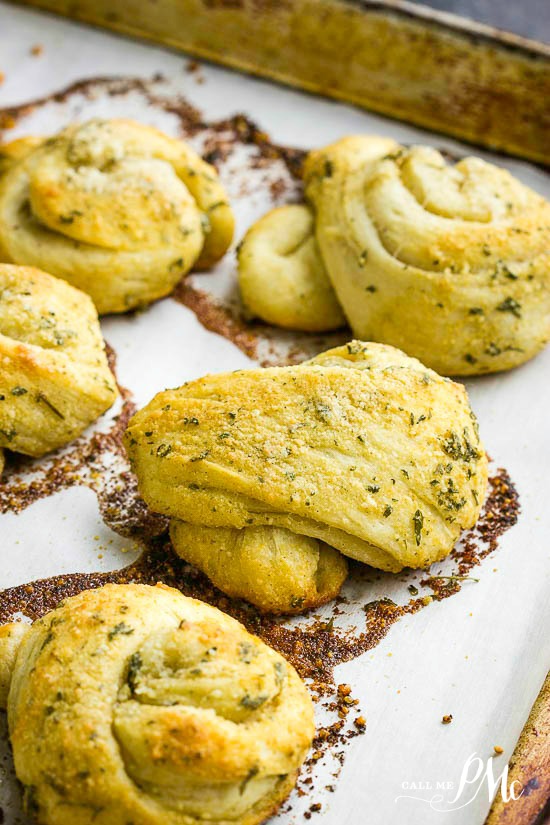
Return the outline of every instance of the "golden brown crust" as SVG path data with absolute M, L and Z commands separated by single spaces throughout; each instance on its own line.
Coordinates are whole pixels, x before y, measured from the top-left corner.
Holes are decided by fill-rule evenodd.
M 183 274 L 193 268 L 208 268 L 225 253 L 233 235 L 233 215 L 215 169 L 204 161 L 187 145 L 156 130 L 129 120 L 95 120 L 70 127 L 33 147 L 28 144 L 2 148 L 7 159 L 0 181 L 0 254 L 5 261 L 38 266 L 66 280 L 91 295 L 99 312 L 121 312 L 146 304 L 169 293 Z
M 299 613 L 326 603 L 337 596 L 347 576 L 348 567 L 345 559 L 340 553 L 321 541 L 294 533 L 287 529 L 261 526 L 239 529 L 228 527 L 207 527 L 172 519 L 170 526 L 171 542 L 176 552 L 187 561 L 202 570 L 220 590 L 233 597 L 243 598 L 256 605 L 262 612 L 288 614 Z
M 399 351 L 383 345 L 352 342 L 299 366 L 212 375 L 159 394 L 131 420 L 126 435 L 126 446 L 138 477 L 141 494 L 152 509 L 199 526 L 243 528 L 262 525 L 280 527 L 322 540 L 341 552 L 384 570 L 397 571 L 405 566 L 422 567 L 449 554 L 462 529 L 471 527 L 477 520 L 486 490 L 487 462 L 464 387 L 441 377 Z
M 0 373 L 0 447 L 38 457 L 71 441 L 113 404 L 118 394 L 115 380 L 109 368 L 96 310 L 89 297 L 65 282 L 35 268 L 0 264 L 0 359 L 2 366 Z
M 131 821 L 145 825 L 192 825 L 201 821 L 255 825 L 274 811 L 290 790 L 314 734 L 312 701 L 295 671 L 284 659 L 224 613 L 163 586 L 109 585 L 71 598 L 32 626 L 18 653 L 9 696 L 8 718 L 17 776 L 24 785 L 27 811 L 45 825 L 65 824 L 68 805 L 75 825 L 126 825 Z

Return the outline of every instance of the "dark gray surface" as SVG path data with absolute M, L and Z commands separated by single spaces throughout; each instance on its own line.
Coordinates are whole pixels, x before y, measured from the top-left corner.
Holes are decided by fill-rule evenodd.
M 421 3 L 417 0 L 412 0 L 414 3 L 446 11 L 517 34 L 543 42 L 550 43 L 550 0 L 425 0 Z

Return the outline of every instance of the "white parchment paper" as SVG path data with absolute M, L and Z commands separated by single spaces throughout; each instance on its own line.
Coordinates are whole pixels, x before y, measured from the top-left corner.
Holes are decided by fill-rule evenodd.
M 323 802 L 321 812 L 312 815 L 322 824 L 429 825 L 482 825 L 491 801 L 486 782 L 469 788 L 451 805 L 466 759 L 475 752 L 486 763 L 497 743 L 505 752 L 494 764 L 495 773 L 503 770 L 550 664 L 549 538 L 550 534 L 549 475 L 550 348 L 532 362 L 508 374 L 466 382 L 487 449 L 496 467 L 505 466 L 520 491 L 522 511 L 518 524 L 503 537 L 498 551 L 481 564 L 478 583 L 467 583 L 458 595 L 402 619 L 377 648 L 338 669 L 338 680 L 350 683 L 367 717 L 367 732 L 352 742 L 334 794 L 323 794 L 323 779 L 314 800 Z M 279 143 L 309 148 L 355 132 L 387 134 L 401 141 L 429 143 L 462 154 L 473 151 L 457 142 L 364 112 L 210 66 L 202 66 L 199 74 L 185 72 L 185 56 L 0 2 L 0 70 L 6 74 L 0 89 L 0 106 L 15 105 L 47 94 L 83 78 L 100 75 L 132 75 L 148 78 L 160 71 L 167 79 L 164 92 L 180 92 L 212 120 L 243 110 Z M 108 529 L 100 517 L 95 496 L 90 489 L 73 487 L 32 505 L 19 515 L 0 515 L 0 587 L 6 587 L 62 572 L 117 569 L 135 557 L 140 548 Z M 133 318 L 110 318 L 103 323 L 104 333 L 117 352 L 119 380 L 132 391 L 139 406 L 158 391 L 204 374 L 252 366 L 251 360 L 226 339 L 206 330 L 190 310 L 168 298 Z M 177 134 L 176 118 L 149 105 L 138 93 L 119 97 L 98 96 L 93 100 L 72 95 L 65 103 L 48 104 L 22 120 L 12 135 L 53 132 L 74 118 L 84 119 L 94 115 L 134 117 Z M 0 802 L 7 823 L 22 822 L 4 729 L 0 765 Z M 271 205 L 255 183 L 251 193 L 236 199 L 238 241 L 247 225 Z M 406 586 L 396 577 L 385 576 L 363 585 L 362 604 L 385 595 L 406 602 Z M 550 182 L 543 171 L 524 162 L 492 156 L 524 181 L 550 197 Z M 234 285 L 235 261 L 230 254 L 216 273 L 215 287 L 223 292 Z M 298 822 L 312 800 L 292 799 L 293 811 L 279 814 L 280 823 Z M 452 712 L 453 724 L 442 726 L 441 717 Z M 34 44 L 43 46 L 42 55 L 29 56 Z M 491 154 L 476 150 L 476 154 L 491 159 Z

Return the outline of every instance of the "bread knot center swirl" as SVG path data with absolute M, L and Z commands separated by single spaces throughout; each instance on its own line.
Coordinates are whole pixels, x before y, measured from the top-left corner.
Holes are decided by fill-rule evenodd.
M 14 669 L 8 703 L 8 717 L 17 773 L 26 788 L 27 805 L 42 823 L 64 823 L 68 805 L 80 823 L 107 825 L 190 825 L 194 822 L 226 823 L 233 821 L 250 825 L 264 820 L 288 793 L 314 734 L 312 703 L 296 672 L 283 658 L 231 618 L 212 607 L 164 586 L 111 585 L 73 597 L 33 626 L 23 640 L 15 662 L 4 640 L 0 644 Z
M 286 677 L 286 664 L 253 639 L 241 640 L 221 638 L 216 621 L 197 623 L 185 620 L 177 627 L 161 631 L 148 638 L 129 658 L 125 684 L 119 693 L 114 715 L 114 729 L 129 775 L 143 788 L 170 801 L 175 807 L 185 786 L 185 811 L 199 814 L 205 792 L 218 806 L 218 816 L 232 816 L 231 812 L 243 809 L 278 781 L 277 773 L 288 773 L 287 756 L 277 757 L 279 747 L 293 751 L 292 735 L 276 729 L 276 719 Z M 264 768 L 267 754 L 270 762 L 270 775 L 266 777 Z
M 110 249 L 126 250 L 159 247 L 166 243 L 193 253 L 202 243 L 201 213 L 183 180 L 179 178 L 167 154 L 151 157 L 145 146 L 135 145 L 127 146 L 108 125 L 96 121 L 86 125 L 72 137 L 58 138 L 54 146 L 47 146 L 29 165 L 29 197 L 31 213 L 43 224 L 53 231 L 77 241 Z
M 516 267 L 532 266 L 533 255 L 545 253 L 545 234 L 537 230 L 531 235 L 533 215 L 529 212 L 543 201 L 508 173 L 477 158 L 466 158 L 450 166 L 438 151 L 427 147 L 415 147 L 388 155 L 377 163 L 365 166 L 359 179 L 352 177 L 346 179 L 350 199 L 355 199 L 355 186 L 362 186 L 362 197 L 351 201 L 350 219 L 354 218 L 353 203 L 363 212 L 363 222 L 370 222 L 386 252 L 402 264 L 412 266 L 426 271 L 443 272 L 447 270 L 457 275 L 492 272 L 497 261 Z M 359 236 L 365 226 L 362 222 L 358 229 Z

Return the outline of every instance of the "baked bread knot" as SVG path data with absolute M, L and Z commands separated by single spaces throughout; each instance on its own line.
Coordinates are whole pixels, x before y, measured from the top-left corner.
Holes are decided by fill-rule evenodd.
M 172 519 L 170 525 L 170 535 L 173 547 L 178 555 L 204 572 L 217 587 L 231 597 L 244 598 L 258 607 L 262 612 L 278 614 L 300 613 L 330 601 L 338 595 L 347 576 L 348 566 L 343 555 L 323 542 L 309 536 L 297 534 L 288 529 L 265 526 L 243 528 L 221 527 L 208 527 Z
M 161 393 L 131 419 L 124 439 L 145 501 L 155 511 L 200 527 L 245 529 L 260 526 L 283 529 L 324 542 L 344 554 L 389 572 L 426 566 L 448 555 L 461 532 L 476 523 L 486 492 L 487 460 L 464 386 L 442 377 L 393 347 L 353 341 L 299 366 L 247 370 L 209 376 Z M 277 564 L 272 565 L 272 576 L 278 575 Z
M 239 283 L 243 303 L 250 313 L 271 324 L 284 328 L 312 332 L 333 330 L 344 326 L 346 321 L 323 263 L 315 236 L 313 214 L 307 206 L 296 204 L 274 209 L 259 220 L 249 229 L 238 249 L 238 261 Z
M 316 234 L 324 263 L 355 335 L 395 345 L 444 374 L 468 375 L 509 369 L 533 357 L 550 338 L 550 204 L 503 169 L 472 156 L 450 165 L 437 150 L 420 146 L 398 149 L 375 162 L 363 156 L 360 139 L 350 144 L 346 139 L 309 155 L 305 165 L 306 196 L 315 211 Z
M 328 278 L 355 336 L 365 340 L 372 339 L 398 347 L 444 375 L 474 375 L 509 369 L 528 360 L 541 350 L 550 338 L 550 203 L 501 168 L 471 156 L 449 165 L 441 153 L 432 148 L 417 146 L 407 149 L 394 142 L 365 136 L 346 138 L 308 155 L 304 168 L 305 191 L 318 252 L 303 261 L 309 283 L 322 283 Z M 274 260 L 282 240 L 263 232 L 263 258 Z M 266 304 L 280 288 L 275 275 L 261 298 Z M 271 212 L 248 232 L 253 237 L 273 220 Z M 242 263 L 243 297 L 249 302 L 246 284 L 250 277 Z M 278 224 L 284 227 L 284 215 L 278 216 Z
M 238 248 L 238 262 L 239 284 L 243 303 L 252 314 L 271 324 L 285 328 L 309 332 L 330 331 L 345 326 L 346 318 L 335 292 L 317 241 L 314 213 L 307 204 L 293 204 L 271 210 L 251 226 Z M 376 160 L 399 147 L 392 139 L 376 137 L 349 138 L 343 140 L 350 148 L 357 147 L 361 151 L 364 162 Z M 322 169 L 323 174 L 331 174 L 331 163 L 328 158 Z
M 89 297 L 65 282 L 35 268 L 0 264 L 0 428 L 0 455 L 3 448 L 33 456 L 40 456 L 71 441 L 110 407 L 118 396 L 115 380 L 109 368 L 96 310 Z
M 5 159 L 0 171 L 0 253 L 4 261 L 40 267 L 90 294 L 100 313 L 123 312 L 165 296 L 191 268 L 208 268 L 223 256 L 232 239 L 234 218 L 215 168 L 204 162 L 188 145 L 147 126 L 128 120 L 95 120 L 79 125 L 72 125 L 55 136 L 34 146 L 24 141 L 2 147 Z
M 221 611 L 162 585 L 109 585 L 73 596 L 33 625 L 23 638 L 14 661 L 8 698 L 8 721 L 16 773 L 23 786 L 26 811 L 45 825 L 66 825 L 68 813 L 74 825 L 190 825 L 204 821 L 218 825 L 255 825 L 271 815 L 290 791 L 314 735 L 312 699 L 295 671 L 282 657 Z

